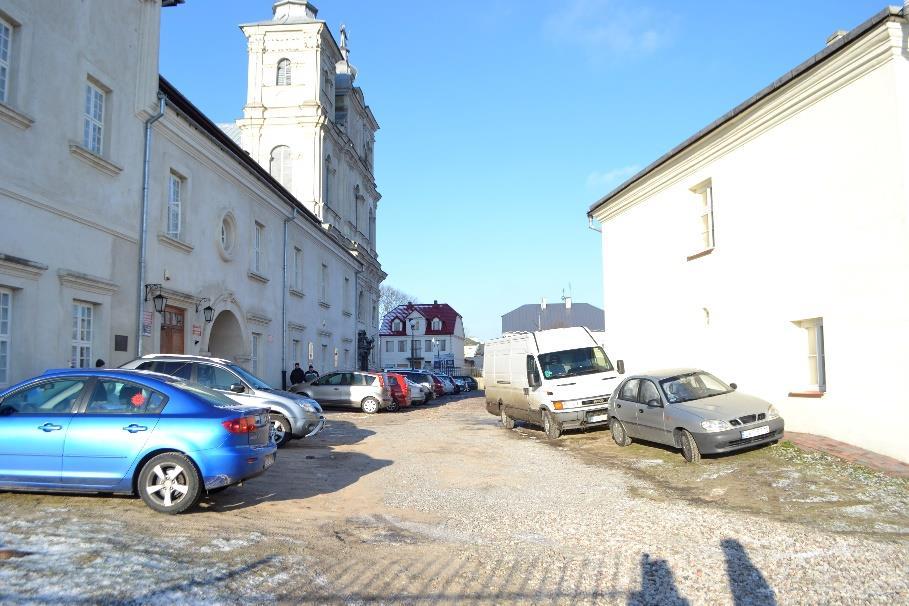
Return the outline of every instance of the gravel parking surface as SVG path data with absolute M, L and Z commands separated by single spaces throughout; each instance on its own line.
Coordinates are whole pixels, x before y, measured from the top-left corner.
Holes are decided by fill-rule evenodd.
M 909 602 L 909 518 L 906 483 L 780 445 L 686 467 L 677 453 L 649 446 L 615 447 L 607 432 L 575 433 L 551 442 L 533 427 L 505 431 L 485 410 L 482 398 L 463 398 L 389 414 L 329 412 L 329 425 L 315 440 L 290 443 L 268 474 L 208 499 L 192 514 L 170 517 L 152 513 L 137 498 L 1 493 L 0 503 L 0 604 L 82 603 L 95 604 L 451 603 L 756 604 L 896 604 Z

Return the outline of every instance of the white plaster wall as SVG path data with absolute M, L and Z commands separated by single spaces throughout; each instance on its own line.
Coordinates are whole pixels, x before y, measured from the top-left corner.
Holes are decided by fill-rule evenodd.
M 909 408 L 894 378 L 902 376 L 909 356 L 909 280 L 909 207 L 905 179 L 909 162 L 904 136 L 894 129 L 894 122 L 907 105 L 907 57 L 897 54 L 895 59 L 807 107 L 784 122 L 679 176 L 670 186 L 644 196 L 643 201 L 603 224 L 603 264 L 606 331 L 610 356 L 625 359 L 629 371 L 665 366 L 700 366 L 739 384 L 741 390 L 769 399 L 781 409 L 788 429 L 825 435 L 909 461 L 905 431 L 909 424 Z M 791 398 L 787 395 L 807 385 L 807 337 L 793 321 L 823 316 L 826 348 L 827 393 L 820 399 Z M 712 178 L 716 241 L 713 253 L 688 262 L 685 257 L 698 251 L 691 238 L 696 230 L 696 200 L 688 188 Z M 735 134 L 727 127 L 677 160 L 697 158 L 712 142 Z M 710 310 L 708 326 L 703 309 Z

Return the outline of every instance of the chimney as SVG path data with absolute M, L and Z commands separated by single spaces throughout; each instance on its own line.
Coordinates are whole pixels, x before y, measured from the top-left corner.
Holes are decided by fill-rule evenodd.
M 433 304 L 434 306 L 438 306 L 438 301 L 436 300 L 434 300 Z
M 829 46 L 847 35 L 848 32 L 844 30 L 838 30 L 833 33 L 827 38 L 825 46 Z M 905 1 L 909 2 L 909 0 Z

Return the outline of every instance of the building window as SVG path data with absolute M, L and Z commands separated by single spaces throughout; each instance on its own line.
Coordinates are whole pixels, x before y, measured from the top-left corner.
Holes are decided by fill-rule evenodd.
M 398 343 L 398 351 L 399 353 L 406 352 L 406 340 L 399 340 Z
M 12 291 L 4 288 L 0 288 L 0 385 L 4 385 L 8 383 L 9 379 L 10 340 L 11 314 Z
M 363 291 L 358 292 L 357 317 L 359 321 L 365 321 L 365 296 Z
M 426 339 L 424 344 L 426 352 L 427 351 L 428 352 L 433 350 L 433 340 Z
M 0 18 L 0 102 L 6 103 L 8 101 L 9 93 L 10 69 L 12 48 L 12 26 L 4 20 Z
M 386 353 L 391 353 L 393 350 L 393 341 L 389 340 L 384 344 L 386 345 L 385 349 Z
M 432 330 L 437 331 L 438 331 L 442 329 L 442 323 L 440 319 L 435 317 L 432 321 Z
M 314 344 L 311 342 L 309 342 L 308 347 L 308 364 L 312 364 L 314 360 Z
M 277 65 L 276 82 L 277 86 L 288 86 L 292 84 L 292 73 L 291 62 L 285 58 L 279 61 Z
M 83 147 L 97 155 L 102 155 L 102 147 L 104 116 L 105 94 L 101 89 L 91 83 L 86 83 L 85 92 L 85 101 L 83 119 Z
M 321 354 L 320 367 L 324 370 L 328 368 L 328 344 L 321 344 Z
M 343 292 L 342 294 L 343 298 L 342 305 L 344 311 L 349 311 L 350 303 L 350 281 L 349 277 L 344 277 Z
M 349 365 L 350 354 L 350 350 L 345 348 L 344 353 L 344 369 L 346 370 L 351 368 L 350 363 Z
M 331 167 L 331 158 L 329 155 L 326 159 L 325 170 L 324 200 L 324 203 L 330 207 L 332 207 L 332 203 L 331 198 L 332 188 L 331 186 L 333 171 Z
M 183 179 L 178 175 L 172 172 L 169 176 L 168 189 L 167 220 L 167 235 L 178 240 L 182 229 L 182 201 Z
M 292 177 L 292 164 L 291 151 L 290 147 L 281 145 L 274 148 L 271 152 L 269 167 L 269 173 L 284 186 L 288 190 L 292 189 L 293 182 Z
M 822 393 L 826 391 L 825 350 L 824 343 L 823 318 L 814 318 L 795 323 L 805 331 L 807 339 L 807 377 L 809 390 L 815 390 Z
M 259 371 L 260 348 L 261 336 L 259 333 L 252 333 L 251 346 L 250 366 L 252 374 L 257 374 Z
M 253 270 L 258 273 L 263 273 L 264 269 L 264 233 L 265 229 L 264 225 L 256 222 L 254 232 L 253 255 Z
M 292 287 L 296 290 L 302 292 L 303 282 L 303 251 L 295 246 L 293 256 L 293 278 Z
M 93 321 L 93 305 L 89 303 L 74 302 L 72 306 L 72 335 L 70 365 L 74 368 L 88 368 L 93 366 L 92 353 Z
M 302 350 L 301 347 L 301 341 L 297 339 L 293 339 L 292 342 L 292 351 L 291 349 L 292 361 L 295 363 L 300 363 Z
M 329 284 L 329 279 L 328 266 L 323 263 L 321 267 L 321 301 L 327 304 L 328 300 Z
M 698 230 L 699 236 L 695 247 L 697 252 L 713 249 L 715 245 L 714 218 L 712 187 L 712 182 L 708 180 L 694 187 L 691 191 L 695 194 L 697 202 L 698 224 Z
M 439 343 L 439 350 L 440 352 L 444 352 L 446 351 L 447 343 L 445 340 L 440 340 Z
M 420 355 L 422 352 L 422 341 L 420 340 L 414 340 L 414 351 L 416 355 Z
M 397 319 L 395 319 L 392 324 L 392 330 L 395 332 L 400 332 L 403 328 L 403 326 L 401 320 Z

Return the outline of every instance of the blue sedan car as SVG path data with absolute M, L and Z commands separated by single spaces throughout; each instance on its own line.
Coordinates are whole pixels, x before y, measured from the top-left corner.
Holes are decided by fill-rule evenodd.
M 274 463 L 277 449 L 271 438 L 267 409 L 241 405 L 209 389 L 173 377 L 141 371 L 72 369 L 51 371 L 0 392 L 0 490 L 39 490 L 139 494 L 146 504 L 157 512 L 176 514 L 193 507 L 205 492 L 213 492 L 261 474 Z

